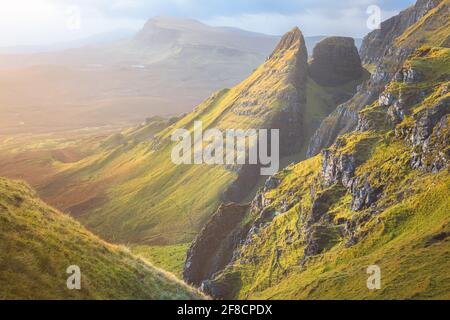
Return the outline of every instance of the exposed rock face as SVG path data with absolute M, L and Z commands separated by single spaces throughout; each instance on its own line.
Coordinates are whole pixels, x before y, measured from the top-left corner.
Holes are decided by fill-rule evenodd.
M 336 155 L 329 150 L 324 150 L 323 153 L 322 171 L 322 175 L 324 182 L 325 186 L 329 186 L 337 183 L 341 183 L 347 187 L 351 187 L 351 180 L 353 177 L 356 166 L 355 158 L 352 154 L 348 154 Z
M 395 39 L 405 32 L 406 29 L 414 24 L 428 12 L 434 8 L 442 2 L 438 0 L 419 0 L 416 5 L 402 12 L 398 15 L 382 23 L 380 30 L 376 30 L 372 32 L 364 38 L 360 53 L 361 59 L 363 64 L 374 64 L 376 69 L 369 80 L 361 86 L 353 98 L 340 106 L 331 114 L 325 119 L 319 128 L 311 139 L 307 154 L 308 158 L 317 154 L 323 149 L 330 146 L 335 140 L 340 135 L 355 129 L 358 122 L 358 112 L 367 105 L 371 104 L 378 99 L 386 84 L 395 76 L 396 72 L 403 64 L 406 59 L 420 44 L 408 45 L 397 47 L 394 46 Z M 406 76 L 407 81 L 415 81 L 420 75 L 412 73 Z
M 370 184 L 366 179 L 366 177 L 359 177 L 355 179 L 354 178 L 351 188 L 352 199 L 351 208 L 354 211 L 359 211 L 368 208 L 377 201 L 379 197 L 382 190 L 381 188 L 373 188 Z
M 360 50 L 362 61 L 365 64 L 377 64 L 381 62 L 383 57 L 392 49 L 392 44 L 397 37 L 404 33 L 406 29 L 415 23 L 421 18 L 430 10 L 437 6 L 442 0 L 420 0 L 413 6 L 403 11 L 399 14 L 381 23 L 380 29 L 372 32 L 366 36 Z
M 264 88 L 269 83 L 276 83 L 282 81 L 290 85 L 290 90 L 271 91 L 265 90 L 259 93 L 242 92 L 242 96 L 247 96 L 253 99 L 240 104 L 236 112 L 241 115 L 251 115 L 257 117 L 269 110 L 265 106 L 261 106 L 258 100 L 270 100 L 275 96 L 282 108 L 274 114 L 265 126 L 267 129 L 280 129 L 280 157 L 287 156 L 297 152 L 308 142 L 305 138 L 304 125 L 304 114 L 306 102 L 306 86 L 308 74 L 308 55 L 304 38 L 302 33 L 297 27 L 284 35 L 275 49 L 266 62 L 267 67 L 263 75 L 251 85 L 256 88 L 260 86 Z M 239 176 L 224 193 L 224 202 L 240 202 L 246 197 L 256 184 L 260 176 L 260 165 L 245 165 L 238 169 Z
M 448 97 L 443 99 L 433 107 L 425 110 L 416 115 L 415 116 L 416 120 L 416 124 L 413 129 L 409 138 L 410 142 L 415 146 L 424 145 L 426 141 L 432 133 L 434 128 L 444 115 L 447 115 L 450 111 L 450 98 Z
M 351 131 L 358 120 L 358 112 L 351 107 L 353 103 L 364 103 L 364 101 L 372 100 L 372 98 L 362 94 L 358 96 L 353 97 L 351 101 L 338 106 L 335 111 L 324 120 L 311 139 L 307 152 L 307 157 L 311 157 L 319 154 L 321 150 L 332 145 L 336 138 L 341 134 Z M 354 101 L 358 99 L 358 102 Z
M 334 131 L 326 137 L 332 146 L 322 151 L 322 162 L 320 168 L 317 158 L 287 168 L 275 176 L 268 179 L 252 202 L 249 218 L 251 224 L 234 253 L 230 264 L 212 278 L 203 283 L 205 291 L 217 297 L 232 298 L 238 293 L 242 296 L 253 290 L 258 294 L 286 281 L 293 269 L 306 270 L 323 259 L 319 256 L 332 248 L 351 247 L 369 237 L 372 243 L 374 230 L 384 224 L 385 230 L 398 223 L 385 220 L 393 212 L 388 210 L 414 195 L 417 189 L 429 189 L 420 179 L 431 178 L 432 185 L 441 183 L 440 176 L 414 172 L 409 168 L 433 172 L 448 170 L 450 163 L 450 102 L 447 71 L 448 51 L 441 48 L 428 49 L 424 48 L 415 52 L 407 62 L 403 63 L 410 49 L 388 56 L 395 61 L 384 61 L 370 81 L 360 88 L 359 93 L 351 102 L 338 108 L 339 120 L 332 123 Z M 432 245 L 448 238 L 450 233 L 445 229 L 427 238 L 424 245 Z M 333 139 L 332 135 L 356 128 L 353 133 Z M 412 206 L 404 215 L 415 214 Z M 394 214 L 395 220 L 403 216 Z M 324 141 L 318 140 L 317 147 Z M 440 172 L 447 179 L 446 172 Z M 405 203 L 405 208 L 409 208 L 409 203 Z M 308 171 L 313 166 L 315 171 Z
M 318 43 L 314 49 L 313 55 L 313 59 L 310 64 L 309 69 L 310 76 L 319 84 L 327 86 L 331 86 L 340 85 L 350 81 L 360 79 L 363 71 L 360 58 L 353 38 L 343 37 L 329 37 Z
M 229 205 L 222 205 L 213 216 L 197 237 L 188 252 L 183 273 L 183 277 L 186 282 L 197 286 L 201 286 L 202 282 L 211 278 L 213 274 L 222 269 L 231 261 L 233 252 L 239 243 L 240 239 L 239 232 L 237 227 L 241 223 L 249 208 L 249 205 L 227 204 Z
M 274 65 L 280 65 L 279 61 L 284 58 L 288 51 L 294 55 L 293 59 L 289 60 L 289 64 L 279 71 L 285 73 L 287 77 L 287 82 L 291 84 L 295 90 L 290 91 L 278 92 L 277 94 L 280 101 L 285 104 L 281 111 L 272 119 L 270 127 L 275 129 L 280 128 L 280 152 L 282 156 L 291 154 L 300 148 L 306 142 L 299 139 L 303 134 L 301 123 L 304 121 L 304 111 L 306 103 L 306 86 L 308 74 L 308 55 L 304 38 L 302 33 L 299 28 L 295 28 L 283 36 L 278 45 L 269 58 Z
M 412 128 L 401 128 L 396 130 L 396 135 L 408 141 L 414 148 L 411 158 L 411 168 L 418 169 L 430 172 L 438 172 L 448 167 L 450 162 L 450 151 L 448 147 L 449 143 L 450 113 L 450 97 L 445 97 L 439 101 L 436 105 L 414 115 L 415 123 Z

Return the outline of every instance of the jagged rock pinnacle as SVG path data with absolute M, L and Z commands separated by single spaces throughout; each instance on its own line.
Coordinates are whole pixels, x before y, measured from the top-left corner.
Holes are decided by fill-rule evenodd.
M 283 36 L 277 46 L 273 52 L 270 57 L 271 58 L 284 51 L 288 49 L 294 49 L 295 45 L 299 49 L 300 53 L 304 55 L 307 61 L 307 53 L 306 44 L 302 33 L 298 27 L 295 27 L 289 32 L 284 35 Z

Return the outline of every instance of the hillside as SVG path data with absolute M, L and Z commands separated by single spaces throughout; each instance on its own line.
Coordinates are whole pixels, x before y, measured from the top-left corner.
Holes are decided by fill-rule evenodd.
M 173 276 L 162 271 L 133 256 L 124 248 L 108 244 L 93 235 L 77 222 L 47 205 L 39 199 L 34 191 L 24 183 L 0 178 L 0 300 L 9 299 L 201 299 L 200 295 Z M 66 282 L 69 275 L 65 270 L 72 265 L 79 265 L 81 272 L 81 290 L 67 290 Z
M 38 158 L 42 167 L 37 166 L 35 175 L 44 170 L 46 174 L 39 179 L 33 179 L 33 184 L 45 200 L 77 218 L 83 223 L 109 241 L 156 245 L 180 244 L 190 242 L 213 213 L 222 201 L 240 201 L 253 196 L 253 188 L 261 181 L 258 166 L 246 166 L 174 165 L 170 158 L 174 142 L 170 141 L 171 133 L 178 128 L 192 129 L 195 121 L 202 121 L 204 130 L 214 127 L 219 129 L 280 128 L 281 154 L 283 164 L 304 157 L 307 142 L 324 117 L 332 111 L 338 103 L 348 99 L 365 76 L 364 71 L 357 75 L 357 79 L 332 86 L 321 86 L 308 77 L 307 53 L 303 36 L 298 28 L 285 35 L 267 61 L 245 80 L 235 87 L 217 92 L 185 116 L 162 125 L 155 125 L 159 129 L 167 127 L 155 135 L 146 135 L 155 122 L 149 123 L 113 136 L 96 148 L 92 148 L 79 159 L 63 163 L 45 150 L 43 159 L 36 150 L 34 162 L 22 158 L 22 163 L 35 166 Z M 30 179 L 22 171 L 1 173 L 14 178 Z M 7 154 L 2 163 L 18 163 L 17 154 L 11 159 Z M 136 139 L 136 132 L 144 132 L 140 139 Z
M 334 143 L 316 156 L 287 168 L 269 179 L 253 200 L 247 214 L 242 215 L 239 207 L 228 209 L 228 214 L 240 217 L 225 233 L 215 236 L 223 238 L 215 251 L 208 253 L 212 260 L 221 262 L 199 279 L 189 267 L 202 259 L 205 266 L 210 262 L 203 255 L 201 239 L 206 239 L 215 230 L 214 217 L 196 239 L 187 256 L 184 278 L 214 296 L 223 298 L 254 299 L 450 299 L 450 294 L 450 241 L 450 178 L 449 174 L 450 154 L 449 149 L 450 103 L 450 48 L 425 46 L 414 51 L 394 72 L 393 76 L 374 102 L 361 108 L 357 115 L 355 129 L 338 137 Z M 439 42 L 448 37 L 450 28 L 442 29 L 434 19 L 440 19 L 447 1 L 443 1 L 397 39 L 396 43 L 410 43 L 420 35 L 421 29 L 429 31 L 427 24 L 432 23 L 442 31 Z M 381 290 L 369 290 L 365 284 L 368 278 L 367 267 L 377 265 L 381 270 Z

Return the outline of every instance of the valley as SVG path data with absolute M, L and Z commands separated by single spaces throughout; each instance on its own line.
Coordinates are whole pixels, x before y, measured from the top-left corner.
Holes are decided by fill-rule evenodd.
M 0 67 L 0 115 L 0 208 L 0 299 L 237 299 L 286 300 L 357 299 L 450 299 L 450 179 L 449 175 L 450 153 L 450 0 L 418 0 L 416 4 L 383 22 L 380 29 L 370 32 L 361 43 L 350 37 L 305 37 L 297 26 L 279 38 L 232 28 L 212 27 L 191 19 L 157 17 L 149 20 L 141 31 L 130 38 L 94 49 L 87 47 L 60 52 L 3 56 Z M 251 155 L 236 156 L 246 140 L 229 143 L 226 133 L 267 132 L 267 145 L 260 138 L 253 147 L 269 161 L 251 161 Z M 66 266 L 79 263 L 87 290 L 67 291 L 64 286 Z M 381 269 L 381 288 L 371 291 L 366 284 L 370 265 Z M 213 132 L 220 143 L 211 150 Z M 277 167 L 273 173 L 266 166 Z

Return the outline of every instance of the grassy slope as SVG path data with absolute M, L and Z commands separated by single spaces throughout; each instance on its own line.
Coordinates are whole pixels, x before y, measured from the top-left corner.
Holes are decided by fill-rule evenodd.
M 190 243 L 185 243 L 181 244 L 164 246 L 152 246 L 140 245 L 132 247 L 132 252 L 138 256 L 142 257 L 149 261 L 154 265 L 168 271 L 173 273 L 181 279 L 187 252 L 190 246 Z
M 302 267 L 301 261 L 304 254 L 305 240 L 298 228 L 299 217 L 306 217 L 311 210 L 312 202 L 310 191 L 321 171 L 321 155 L 288 168 L 278 175 L 282 181 L 279 187 L 265 194 L 265 198 L 272 199 L 271 206 L 277 211 L 286 203 L 296 203 L 292 209 L 276 217 L 270 225 L 254 237 L 251 244 L 242 247 L 242 257 L 221 275 L 218 279 L 236 279 L 237 298 L 288 299 L 362 299 L 407 299 L 450 298 L 450 240 L 432 241 L 437 235 L 450 232 L 450 177 L 448 169 L 436 174 L 410 169 L 410 160 L 413 149 L 403 140 L 394 136 L 393 129 L 377 124 L 377 130 L 351 133 L 341 137 L 331 149 L 335 154 L 352 154 L 362 162 L 356 170 L 356 177 L 366 177 L 372 187 L 383 186 L 383 193 L 375 208 L 381 210 L 357 231 L 368 236 L 350 248 L 344 246 L 348 239 L 339 235 L 339 219 L 349 219 L 361 217 L 373 207 L 357 213 L 349 209 L 353 196 L 337 185 L 317 192 L 328 193 L 329 208 L 328 212 L 336 227 L 329 228 L 325 240 L 325 252 L 308 258 Z M 428 90 L 428 96 L 418 105 L 410 106 L 409 114 L 414 114 L 437 103 L 450 95 L 442 93 L 442 87 L 448 87 L 449 83 L 441 80 L 450 72 L 450 49 L 436 48 L 424 55 L 420 54 L 405 64 L 413 66 L 425 76 L 419 83 L 411 84 L 393 82 L 385 91 L 393 93 Z M 382 268 L 382 290 L 371 291 L 366 288 L 366 268 L 374 263 Z M 376 103 L 360 113 L 375 122 L 385 118 L 379 115 L 386 114 L 386 109 Z M 407 117 L 397 128 L 414 126 L 414 119 Z M 439 147 L 442 151 L 449 147 L 444 145 Z M 282 253 L 277 259 L 277 250 Z
M 431 10 L 415 24 L 408 28 L 403 35 L 397 38 L 394 45 L 397 47 L 403 46 L 411 48 L 416 48 L 422 46 L 420 45 L 432 44 L 436 46 L 443 46 L 446 42 L 448 46 L 450 23 L 450 0 L 443 0 L 437 7 Z
M 173 276 L 157 269 L 143 261 L 131 255 L 126 249 L 108 244 L 93 235 L 72 219 L 50 207 L 40 200 L 32 189 L 23 183 L 0 178 L 0 299 L 200 299 L 199 294 L 179 281 Z M 81 290 L 68 290 L 66 286 L 67 275 L 66 268 L 71 265 L 79 265 L 82 275 Z

